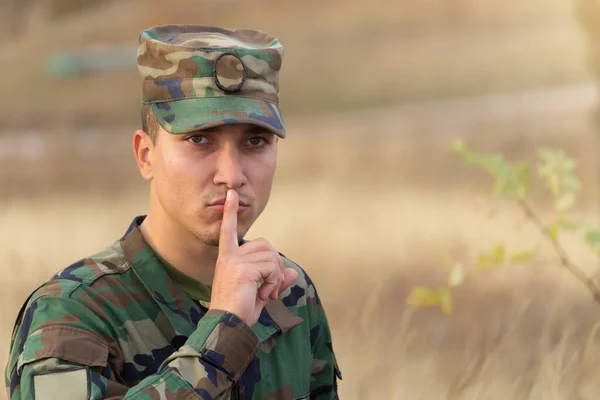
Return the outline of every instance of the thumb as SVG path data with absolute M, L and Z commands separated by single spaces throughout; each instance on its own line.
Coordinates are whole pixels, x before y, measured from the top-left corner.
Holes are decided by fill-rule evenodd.
M 295 282 L 298 277 L 298 272 L 295 270 L 291 268 L 285 268 L 284 271 L 284 275 L 282 283 L 279 290 L 280 294 L 284 291 Z

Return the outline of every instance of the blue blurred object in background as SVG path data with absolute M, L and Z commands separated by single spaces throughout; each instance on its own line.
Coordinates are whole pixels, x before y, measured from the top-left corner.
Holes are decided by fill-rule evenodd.
M 47 72 L 50 76 L 61 79 L 94 73 L 100 73 L 117 70 L 137 68 L 136 59 L 137 51 L 137 47 L 133 46 L 127 46 L 125 47 L 106 47 L 82 50 L 75 52 L 68 52 L 56 51 L 50 58 L 47 65 Z

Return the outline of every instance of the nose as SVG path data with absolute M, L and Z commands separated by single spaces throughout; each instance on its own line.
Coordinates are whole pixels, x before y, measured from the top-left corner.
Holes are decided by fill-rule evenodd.
M 223 185 L 230 189 L 236 189 L 247 183 L 247 178 L 244 169 L 241 154 L 234 146 L 227 145 L 222 147 L 217 156 L 215 175 L 213 180 L 215 185 Z

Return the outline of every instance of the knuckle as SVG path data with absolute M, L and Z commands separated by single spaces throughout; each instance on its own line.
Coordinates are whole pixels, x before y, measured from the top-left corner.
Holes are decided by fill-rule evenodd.
M 274 282 L 278 280 L 279 278 L 277 269 L 274 267 L 273 263 L 269 262 L 267 263 L 268 269 L 268 279 L 272 282 Z
M 257 239 L 257 244 L 261 246 L 260 247 L 268 249 L 271 249 L 271 246 L 269 242 L 264 238 L 261 237 Z
M 254 276 L 254 272 L 251 268 L 247 267 L 244 267 L 244 265 L 242 265 L 235 271 L 235 275 L 238 279 L 247 280 L 251 280 Z
M 283 280 L 283 273 L 277 262 L 273 262 L 273 268 L 278 280 Z

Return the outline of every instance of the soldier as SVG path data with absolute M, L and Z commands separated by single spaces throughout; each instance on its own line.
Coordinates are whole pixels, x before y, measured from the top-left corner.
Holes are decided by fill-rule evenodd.
M 268 203 L 276 164 L 278 139 L 287 136 L 278 107 L 278 78 L 284 50 L 278 39 L 258 31 L 221 29 L 216 27 L 167 25 L 144 30 L 139 37 L 138 66 L 143 79 L 142 129 L 134 132 L 133 149 L 141 175 L 149 182 L 149 214 L 135 218 L 122 238 L 100 251 L 64 269 L 34 291 L 24 305 L 15 327 L 5 376 L 10 399 L 336 399 L 338 379 L 342 378 L 334 355 L 329 325 L 316 289 L 306 272 L 263 239 L 244 240 L 246 233 Z

